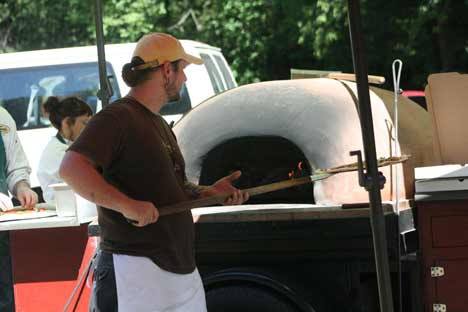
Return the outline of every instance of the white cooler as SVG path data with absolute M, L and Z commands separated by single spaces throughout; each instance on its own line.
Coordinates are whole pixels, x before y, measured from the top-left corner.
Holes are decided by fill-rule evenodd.
M 80 224 L 92 221 L 97 215 L 97 209 L 95 204 L 85 199 L 73 191 L 70 186 L 64 183 L 57 184 L 49 185 L 54 190 L 56 209 L 57 215 L 60 217 L 71 217 L 76 216 Z

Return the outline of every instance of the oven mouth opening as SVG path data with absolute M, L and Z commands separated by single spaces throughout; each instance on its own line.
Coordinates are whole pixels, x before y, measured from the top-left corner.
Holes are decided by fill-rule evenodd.
M 244 189 L 289 179 L 289 175 L 294 171 L 294 177 L 300 177 L 312 174 L 311 166 L 299 147 L 287 139 L 276 136 L 247 136 L 228 140 L 217 146 L 206 154 L 203 159 L 199 183 L 203 185 L 210 185 L 219 179 L 237 170 L 242 170 L 242 176 L 233 184 L 239 188 Z M 251 197 L 246 204 L 294 203 L 315 203 L 313 192 L 313 183 Z M 300 162 L 302 170 L 297 169 Z

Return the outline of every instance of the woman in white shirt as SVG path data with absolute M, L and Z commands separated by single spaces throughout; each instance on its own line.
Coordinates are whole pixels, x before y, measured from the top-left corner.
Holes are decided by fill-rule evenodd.
M 63 182 L 58 173 L 61 162 L 69 146 L 79 135 L 86 125 L 92 115 L 92 111 L 88 104 L 82 100 L 76 97 L 69 97 L 62 99 L 52 96 L 47 99 L 43 106 L 46 113 L 48 113 L 50 122 L 58 131 L 56 135 L 49 141 L 42 154 L 40 160 L 37 174 L 43 193 L 43 197 L 46 202 L 50 203 L 54 203 L 54 195 L 52 190 L 49 185 Z

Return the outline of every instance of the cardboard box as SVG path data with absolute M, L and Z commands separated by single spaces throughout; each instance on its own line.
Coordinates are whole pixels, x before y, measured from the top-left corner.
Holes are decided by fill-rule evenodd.
M 415 189 L 417 194 L 448 191 L 468 191 L 468 165 L 443 165 L 441 166 L 437 166 L 421 167 L 415 168 Z

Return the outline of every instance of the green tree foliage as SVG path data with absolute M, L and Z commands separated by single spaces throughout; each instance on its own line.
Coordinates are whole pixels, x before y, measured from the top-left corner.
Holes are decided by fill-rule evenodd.
M 290 68 L 353 71 L 347 17 L 346 0 L 248 0 L 175 0 L 104 0 L 104 27 L 106 42 L 111 43 L 136 41 L 145 33 L 156 31 L 170 32 L 177 37 L 202 41 L 222 48 L 236 75 L 238 81 L 242 84 L 263 80 L 288 79 Z M 468 71 L 468 23 L 466 17 L 468 10 L 468 0 L 361 0 L 362 26 L 370 74 L 384 75 L 391 82 L 391 62 L 398 57 L 404 62 L 402 82 L 405 88 L 422 88 L 429 73 L 444 71 Z M 95 44 L 93 10 L 94 0 L 4 0 L 0 5 L 0 51 L 24 50 Z
M 90 9 L 91 1 L 76 0 L 58 1 L 50 0 L 5 0 L 0 6 L 0 42 L 2 42 L 0 49 L 4 50 L 27 50 L 49 48 L 57 48 L 70 46 L 74 46 L 78 44 L 92 44 L 94 35 L 94 26 L 93 13 Z
M 271 2 L 261 0 L 243 1 L 228 0 L 224 1 L 214 1 L 204 7 L 201 15 L 201 22 L 204 29 L 201 38 L 206 41 L 211 38 L 215 40 L 214 44 L 222 47 L 225 54 L 230 61 L 235 71 L 238 80 L 242 83 L 264 80 L 268 76 L 267 72 L 276 67 L 277 64 L 269 64 L 268 55 L 270 53 L 269 49 L 273 43 L 272 40 L 274 29 L 271 17 L 273 6 Z M 257 68 L 263 68 L 264 72 L 260 73 Z M 212 17 L 217 15 L 217 19 Z M 281 48 L 278 44 L 277 48 Z
M 135 1 L 133 0 L 110 0 L 105 2 L 103 22 L 107 42 L 117 43 L 137 41 L 143 34 L 156 31 L 164 31 L 168 22 L 167 17 L 167 3 L 162 1 L 144 0 Z

